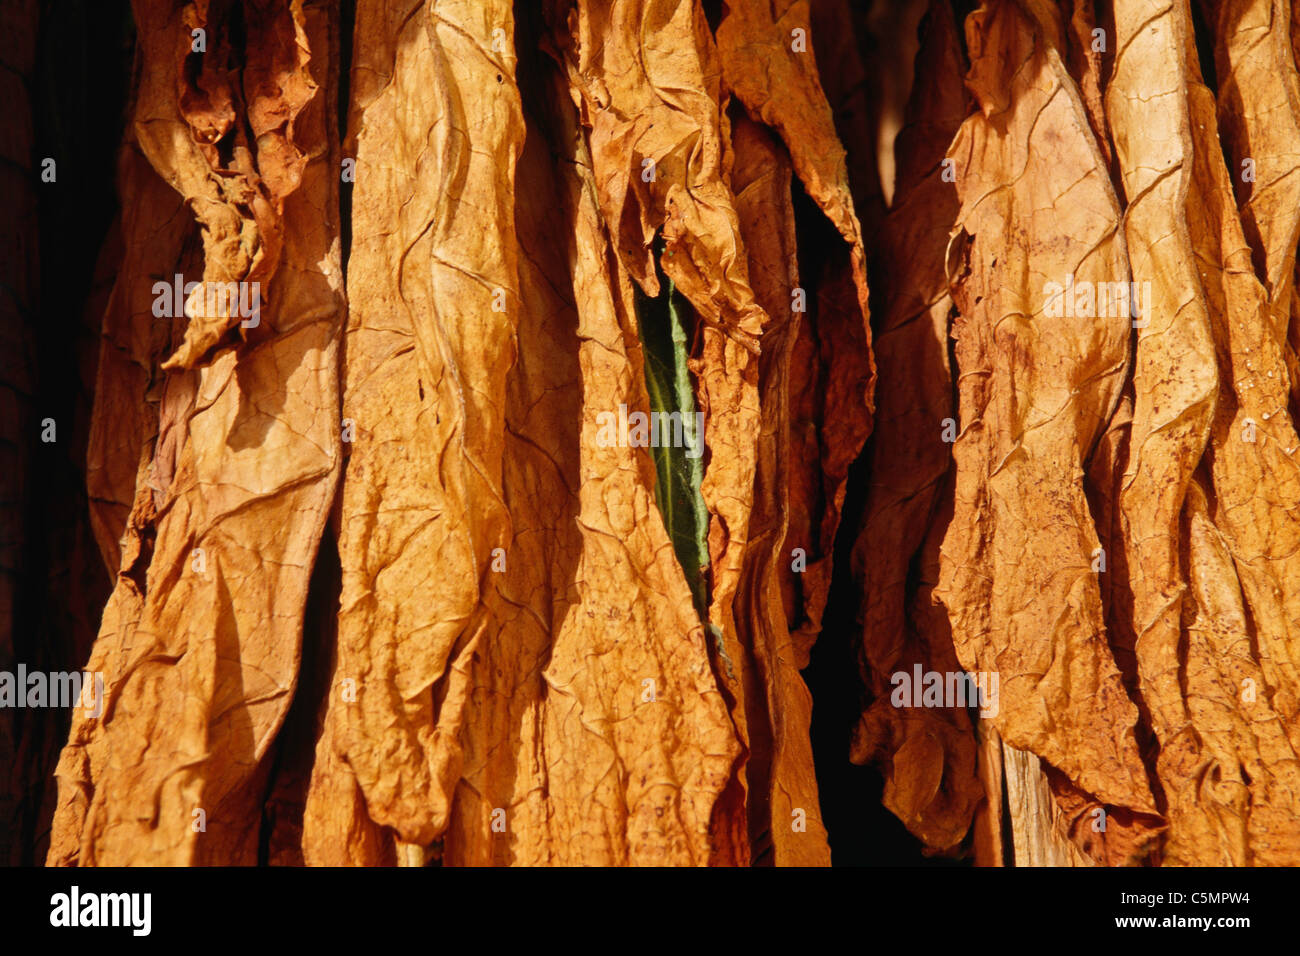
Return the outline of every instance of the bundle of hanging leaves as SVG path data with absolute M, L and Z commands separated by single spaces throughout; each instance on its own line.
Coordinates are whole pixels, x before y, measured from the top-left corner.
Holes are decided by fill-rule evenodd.
M 1300 864 L 1300 404 L 1300 295 L 1294 282 L 1300 225 L 1300 7 L 1283 0 L 939 0 L 893 6 L 840 0 L 191 0 L 133 0 L 122 54 L 133 64 L 116 160 L 116 213 L 79 306 L 80 347 L 13 353 L 3 422 L 12 457 L 0 516 L 16 556 L 3 576 L 2 663 L 28 657 L 104 675 L 103 713 L 76 708 L 55 734 L 29 716 L 0 723 L 9 859 L 39 851 L 53 864 L 828 864 L 827 761 L 875 766 L 884 804 L 929 852 L 991 865 Z M 68 491 L 39 491 L 39 373 L 76 384 L 63 444 Z M 45 192 L 31 111 L 6 141 L 7 216 L 30 234 Z M 855 714 L 815 764 L 806 669 L 819 639 L 854 679 L 815 685 L 819 712 Z M 20 339 L 42 296 L 34 258 L 5 256 L 4 335 Z M 8 84 L 32 76 L 39 15 L 30 0 L 6 13 Z M 42 591 L 45 651 L 32 648 L 21 599 L 34 554 L 69 556 Z M 30 503 L 58 495 L 72 518 L 52 532 Z M 980 697 L 948 693 L 962 674 L 979 675 Z M 160 283 L 185 305 L 159 312 Z

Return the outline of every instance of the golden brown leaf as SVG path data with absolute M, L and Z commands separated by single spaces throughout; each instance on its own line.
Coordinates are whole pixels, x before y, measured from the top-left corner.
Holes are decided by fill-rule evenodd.
M 937 596 L 947 606 L 958 658 L 967 670 L 999 673 L 1000 711 L 994 722 L 1007 744 L 1042 757 L 1108 804 L 1154 812 L 1133 730 L 1137 717 L 1109 652 L 1094 563 L 1099 545 L 1081 483 L 1084 459 L 1100 437 L 1119 399 L 1128 363 L 1129 318 L 1061 313 L 1075 283 L 1127 283 L 1128 271 L 1117 203 L 1080 98 L 1043 28 L 1013 4 L 986 4 L 967 20 L 968 83 L 981 109 L 964 123 L 951 148 L 961 204 L 949 267 L 959 316 L 955 323 L 961 427 L 955 446 L 956 508 L 944 542 Z
M 58 768 L 60 791 L 49 858 L 51 863 L 115 864 L 245 863 L 255 861 L 266 755 L 293 695 L 308 578 L 338 473 L 336 332 L 342 303 L 335 221 L 320 211 L 333 208 L 334 167 L 326 133 L 327 106 L 321 96 L 301 116 L 296 133 L 312 158 L 300 188 L 285 201 L 286 249 L 294 262 L 318 264 L 316 271 L 288 269 L 276 274 L 266 320 L 276 333 L 247 352 L 226 347 L 197 369 L 166 372 L 151 362 L 148 374 L 159 382 L 158 440 L 152 451 L 146 444 L 123 544 L 121 568 L 87 669 L 104 673 L 106 696 L 102 718 L 79 708 Z M 173 183 L 194 185 L 193 169 L 179 170 L 154 138 L 147 150 Z M 313 7 L 304 16 L 305 30 L 324 48 L 328 13 Z M 139 98 L 134 129 L 138 134 L 163 94 L 151 88 Z M 171 214 L 165 201 L 128 220 L 142 228 Z M 149 42 L 164 45 L 180 32 L 178 22 L 166 20 Z M 328 58 L 313 61 L 319 86 L 332 85 Z M 114 414 L 105 390 L 94 412 L 100 418 Z M 162 74 L 145 70 L 141 84 L 161 83 Z M 126 334 L 142 335 L 148 326 L 135 321 Z M 128 305 L 138 285 L 123 290 Z

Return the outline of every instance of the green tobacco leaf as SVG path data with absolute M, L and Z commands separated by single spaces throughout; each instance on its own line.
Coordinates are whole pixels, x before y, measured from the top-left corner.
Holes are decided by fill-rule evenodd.
M 708 513 L 700 491 L 704 473 L 704 434 L 699 422 L 692 379 L 687 363 L 695 319 L 691 304 L 658 269 L 661 293 L 653 300 L 636 288 L 636 309 L 640 336 L 644 347 L 644 364 L 651 411 L 661 425 L 650 429 L 650 449 L 657 473 L 655 498 L 702 621 L 707 621 Z M 656 254 L 662 255 L 662 239 L 656 242 Z

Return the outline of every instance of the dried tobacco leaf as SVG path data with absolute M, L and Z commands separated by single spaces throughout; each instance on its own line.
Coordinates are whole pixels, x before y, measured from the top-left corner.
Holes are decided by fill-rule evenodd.
M 814 557 L 801 577 L 802 607 L 798 613 L 800 664 L 816 637 L 830 584 L 830 554 L 838 525 L 848 467 L 870 432 L 874 400 L 875 368 L 871 358 L 868 294 L 864 246 L 850 190 L 844 150 L 837 138 L 833 118 L 820 83 L 813 51 L 808 47 L 809 17 L 805 2 L 770 4 L 746 0 L 728 5 L 716 33 L 724 80 L 753 116 L 780 132 L 803 186 L 848 245 L 848 258 L 832 257 L 819 277 L 811 267 L 816 307 L 799 329 L 806 342 L 820 344 L 821 356 L 816 365 L 827 367 L 827 379 L 791 383 L 810 399 L 809 417 L 818 449 L 820 473 L 805 484 L 812 493 L 795 499 L 804 515 L 792 543 Z M 794 308 L 803 310 L 809 293 L 790 290 Z
M 975 741 L 965 708 L 899 708 L 893 699 L 894 673 L 910 676 L 916 663 L 924 673 L 958 671 L 945 615 L 932 613 L 929 588 L 910 578 L 924 542 L 946 526 L 939 500 L 952 462 L 946 429 L 955 429 L 948 338 L 952 302 L 944 269 L 948 235 L 958 212 L 957 193 L 943 155 L 970 108 L 961 79 L 963 64 L 957 26 L 946 3 L 933 3 L 923 25 L 918 64 L 939 63 L 941 68 L 920 71 L 895 148 L 899 177 L 878 256 L 888 308 L 879 320 L 873 344 L 880 373 L 875 427 L 867 452 L 870 476 L 863 523 L 854 547 L 853 570 L 862 592 L 862 665 L 864 681 L 874 698 L 855 731 L 852 748 L 853 762 L 879 761 L 886 766 L 886 803 L 927 845 L 944 848 L 957 844 L 967 832 L 980 791 L 974 772 Z
M 147 442 L 123 544 L 121 570 L 87 669 L 104 673 L 106 692 L 102 720 L 79 709 L 59 764 L 60 793 L 49 859 L 59 864 L 171 864 L 252 862 L 256 857 L 264 758 L 288 707 L 297 677 L 298 651 L 308 579 L 338 471 L 336 332 L 342 301 L 335 224 L 327 215 L 335 184 L 323 96 L 300 114 L 295 135 L 312 159 L 297 190 L 285 199 L 286 249 L 294 263 L 318 263 L 316 270 L 285 269 L 276 273 L 265 316 L 273 333 L 248 351 L 227 348 L 193 371 L 148 365 L 159 390 L 156 444 Z M 211 184 L 194 153 L 161 150 L 164 125 L 154 116 L 177 97 L 171 75 L 148 69 L 141 75 L 134 135 L 149 127 L 148 148 L 165 179 L 198 190 L 189 199 L 206 196 Z M 313 6 L 294 11 L 304 34 L 324 49 L 331 26 L 327 9 Z M 180 18 L 156 14 L 146 50 L 166 50 L 186 32 Z M 208 249 L 215 249 L 243 229 L 222 216 L 209 221 Z M 156 227 L 172 212 L 167 202 L 131 216 L 127 229 Z M 118 279 L 124 304 L 138 294 L 134 269 Z M 331 85 L 329 60 L 312 61 L 318 86 Z M 105 388 L 96 403 L 96 418 L 114 414 Z
M 1094 565 L 1100 547 L 1081 483 L 1084 460 L 1099 439 L 1119 399 L 1128 363 L 1129 318 L 1113 307 L 1098 310 L 1095 290 L 1129 289 L 1127 261 L 1117 202 L 1082 103 L 1043 24 L 1013 4 L 986 4 L 967 19 L 968 85 L 981 108 L 962 125 L 950 149 L 961 203 L 950 256 L 961 428 L 953 449 L 956 468 L 955 514 L 945 536 L 937 596 L 948 609 L 957 656 L 967 670 L 999 673 L 999 712 L 994 722 L 1007 744 L 1039 755 L 1106 804 L 1155 811 L 1133 735 L 1137 716 L 1110 655 Z
M 1273 335 L 1286 344 L 1291 320 L 1297 242 L 1300 238 L 1300 81 L 1291 44 L 1291 26 L 1286 2 L 1244 3 L 1231 0 L 1202 4 L 1215 27 L 1215 63 L 1218 75 L 1218 122 L 1231 162 L 1229 173 L 1238 199 L 1242 228 L 1251 247 L 1256 272 L 1267 290 Z M 1283 346 L 1293 396 L 1300 395 L 1300 363 L 1294 341 Z
M 750 289 L 735 209 L 723 173 L 725 138 L 717 56 L 705 17 L 697 5 L 661 0 L 621 0 L 610 5 L 583 2 L 569 12 L 568 29 L 557 40 L 583 124 L 587 128 L 601 211 L 618 257 L 648 296 L 659 294 L 651 241 L 661 228 L 666 247 L 658 262 L 704 324 L 691 367 L 697 379 L 709 464 L 699 489 L 709 513 L 710 627 L 719 680 L 730 698 L 741 744 L 746 745 L 739 658 L 743 655 L 731 609 L 740 574 L 749 515 L 757 434 L 757 338 L 767 320 Z
M 339 553 L 343 572 L 336 674 L 355 688 L 355 700 L 342 701 L 336 688 L 329 705 L 340 709 L 341 750 L 362 788 L 370 816 L 409 843 L 428 844 L 446 827 L 452 790 L 461 770 L 456 735 L 468 675 L 454 664 L 486 625 L 481 593 L 495 551 L 510 542 L 510 517 L 502 492 L 506 379 L 514 358 L 519 301 L 511 185 L 523 133 L 517 92 L 483 97 L 468 92 L 497 87 L 496 76 L 512 73 L 513 53 L 495 54 L 487 45 L 497 23 L 511 24 L 509 5 L 420 5 L 409 12 L 376 1 L 357 4 L 351 117 L 357 173 L 352 201 L 353 245 L 349 262 L 343 427 L 350 454 L 342 491 Z M 436 699 L 431 690 L 447 674 Z
M 808 731 L 813 700 L 800 674 L 782 600 L 781 583 L 789 563 L 784 547 L 789 518 L 788 481 L 793 468 L 788 451 L 790 410 L 788 396 L 795 331 L 801 314 L 785 308 L 790 289 L 798 285 L 795 215 L 791 197 L 791 158 L 774 135 L 749 117 L 739 116 L 732 122 L 732 143 L 735 153 L 732 182 L 755 295 L 769 315 L 759 365 L 758 399 L 761 412 L 748 536 L 734 607 L 738 640 L 749 652 L 742 662 L 748 757 L 743 772 L 747 793 L 748 828 L 754 863 L 781 865 L 825 865 L 830 862 L 827 838 L 821 815 Z M 792 826 L 802 810 L 806 829 L 798 832 Z
M 1261 728 L 1280 718 L 1285 726 L 1294 704 L 1290 643 L 1294 617 L 1275 588 L 1292 552 L 1294 465 L 1285 451 L 1298 443 L 1285 411 L 1287 377 L 1280 344 L 1271 331 L 1264 289 L 1255 278 L 1217 140 L 1214 97 L 1200 82 L 1187 4 L 1158 10 L 1149 4 L 1115 4 L 1121 51 L 1107 102 L 1127 194 L 1135 197 L 1125 219 L 1135 280 L 1151 278 L 1153 293 L 1150 323 L 1138 331 L 1134 413 L 1121 503 L 1139 685 L 1161 748 L 1155 765 L 1171 822 L 1162 858 L 1166 863 L 1247 863 L 1256 851 L 1268 858 L 1272 841 L 1242 830 L 1255 816 L 1246 805 L 1259 806 L 1266 821 L 1280 797 L 1284 814 L 1295 797 L 1272 789 L 1272 774 L 1239 775 L 1242 762 L 1256 762 L 1259 744 L 1224 725 L 1219 708 L 1204 709 L 1199 702 L 1241 694 L 1211 667 L 1196 665 L 1206 630 L 1222 635 L 1210 639 L 1231 647 L 1234 620 L 1248 642 L 1244 615 L 1230 611 L 1241 590 L 1257 623 L 1265 678 L 1277 691 L 1248 708 Z M 1203 513 L 1207 510 L 1234 562 L 1217 559 Z M 1284 764 L 1294 761 L 1294 740 L 1279 754 L 1276 741 L 1268 747 Z M 1156 77 L 1145 64 L 1154 59 L 1163 65 Z M 1206 506 L 1207 480 L 1214 482 L 1212 504 Z M 1194 477 L 1208 443 L 1210 458 Z
M 1282 590 L 1300 574 L 1300 472 L 1293 457 L 1300 443 L 1287 409 L 1287 371 L 1283 345 L 1264 287 L 1251 271 L 1249 253 L 1216 136 L 1213 94 L 1198 81 L 1190 56 L 1187 93 L 1195 159 L 1187 218 L 1209 314 L 1221 384 L 1211 431 L 1209 452 L 1202 466 L 1214 484 L 1207 511 L 1230 551 L 1255 635 L 1263 678 L 1270 691 L 1265 707 L 1242 696 L 1242 711 L 1265 725 L 1279 722 L 1289 740 L 1280 767 L 1264 764 L 1268 772 L 1262 781 L 1243 773 L 1240 781 L 1255 791 L 1249 801 L 1246 856 L 1240 856 L 1240 843 L 1230 851 L 1236 859 L 1276 864 L 1295 858 L 1300 842 L 1274 825 L 1279 813 L 1294 820 L 1300 813 L 1300 793 L 1286 783 L 1278 787 L 1271 778 L 1293 780 L 1296 750 L 1300 747 L 1300 670 L 1295 663 L 1300 646 L 1300 599 Z M 1192 721 L 1210 751 L 1222 747 L 1222 737 L 1206 728 L 1218 716 L 1201 710 L 1201 696 L 1189 681 L 1186 692 Z M 1253 748 L 1237 743 L 1238 752 L 1216 755 L 1227 786 Z M 1273 749 L 1262 732 L 1257 747 Z M 1190 494 L 1184 521 L 1196 502 Z M 1219 575 L 1221 584 L 1231 584 L 1231 578 Z

